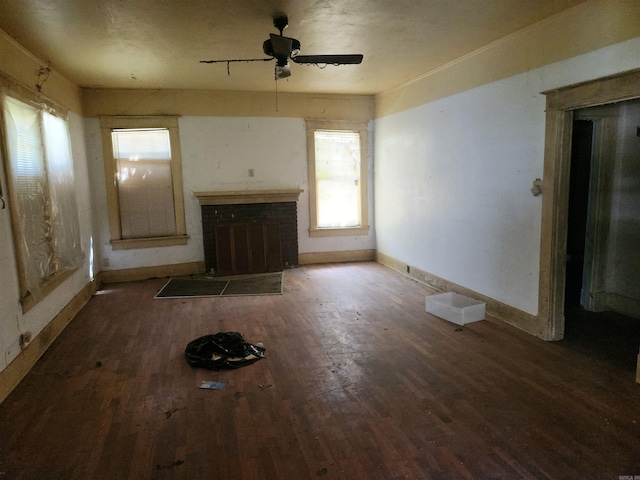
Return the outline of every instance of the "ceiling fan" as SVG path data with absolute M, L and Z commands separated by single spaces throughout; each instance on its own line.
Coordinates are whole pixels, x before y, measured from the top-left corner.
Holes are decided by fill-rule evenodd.
M 263 51 L 268 58 L 244 59 L 208 60 L 201 60 L 200 63 L 227 63 L 227 72 L 229 75 L 229 63 L 238 62 L 271 61 L 276 59 L 275 74 L 275 80 L 286 78 L 291 76 L 291 72 L 289 63 L 289 59 L 298 64 L 308 64 L 320 66 L 333 65 L 341 65 L 360 64 L 364 58 L 362 54 L 307 55 L 299 55 L 301 46 L 300 42 L 296 39 L 283 36 L 283 31 L 288 25 L 288 18 L 285 14 L 274 18 L 273 23 L 274 27 L 279 30 L 279 35 L 271 33 L 269 38 L 263 42 Z

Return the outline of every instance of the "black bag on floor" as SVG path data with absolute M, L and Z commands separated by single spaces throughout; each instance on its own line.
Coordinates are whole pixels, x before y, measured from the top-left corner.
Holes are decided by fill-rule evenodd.
M 188 343 L 185 349 L 185 356 L 188 363 L 193 367 L 201 367 L 216 370 L 238 368 L 253 363 L 261 358 L 265 357 L 265 348 L 261 346 L 251 344 L 245 341 L 241 333 L 235 332 L 220 332 L 215 334 L 202 336 Z

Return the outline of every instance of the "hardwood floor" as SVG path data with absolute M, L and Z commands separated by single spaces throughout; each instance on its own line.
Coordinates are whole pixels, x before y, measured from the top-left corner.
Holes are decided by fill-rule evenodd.
M 152 299 L 167 279 L 107 285 L 90 301 L 11 395 L 0 406 L 0 480 L 11 479 L 242 479 L 546 479 L 616 479 L 623 475 L 640 475 L 640 389 L 633 370 L 562 342 L 550 344 L 491 319 L 461 328 L 424 312 L 424 300 L 429 288 L 375 263 L 309 266 L 284 272 L 284 295 L 201 299 Z M 250 343 L 262 342 L 267 349 L 266 358 L 238 370 L 218 372 L 191 368 L 184 359 L 184 346 L 196 337 L 220 331 L 240 331 Z M 228 384 L 220 391 L 198 389 L 201 380 L 221 380 Z

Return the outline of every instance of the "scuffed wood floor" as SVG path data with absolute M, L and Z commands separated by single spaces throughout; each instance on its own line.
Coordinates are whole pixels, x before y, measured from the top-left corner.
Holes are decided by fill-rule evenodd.
M 640 475 L 640 385 L 634 384 L 634 372 L 560 343 L 547 343 L 492 319 L 460 327 L 424 313 L 424 297 L 430 289 L 375 263 L 309 266 L 284 272 L 284 296 L 153 300 L 167 279 L 109 285 L 96 294 L 13 393 L 0 406 L 0 479 L 218 479 L 222 480 L 279 479 L 287 480 L 310 479 L 617 479 L 622 475 Z M 220 331 L 239 331 L 252 343 L 263 342 L 267 350 L 266 358 L 242 369 L 220 372 L 192 369 L 183 358 L 184 346 L 195 337 Z M 216 391 L 198 389 L 201 380 L 226 381 L 226 388 Z

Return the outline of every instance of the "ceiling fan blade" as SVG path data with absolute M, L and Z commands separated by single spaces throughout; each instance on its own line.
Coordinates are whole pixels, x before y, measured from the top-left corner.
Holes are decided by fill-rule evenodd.
M 304 64 L 327 64 L 336 65 L 359 64 L 363 61 L 363 54 L 338 54 L 336 55 L 299 55 L 292 58 L 295 63 Z
M 200 60 L 199 63 L 205 63 L 209 64 L 218 63 L 223 63 L 246 62 L 267 61 L 271 61 L 274 59 L 272 58 L 257 58 L 253 59 L 232 59 L 210 60 Z

